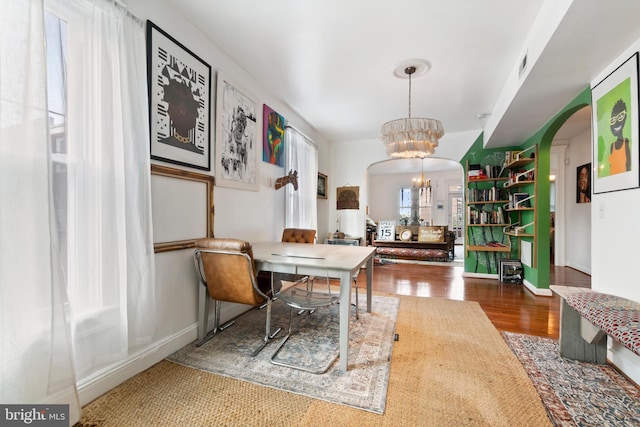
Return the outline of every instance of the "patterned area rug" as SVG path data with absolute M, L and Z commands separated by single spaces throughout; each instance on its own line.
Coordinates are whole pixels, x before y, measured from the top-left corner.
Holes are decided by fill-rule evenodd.
M 273 328 L 282 327 L 283 331 L 255 357 L 251 357 L 251 352 L 259 343 L 264 332 L 265 310 L 253 309 L 239 317 L 234 325 L 222 332 L 200 347 L 190 344 L 167 358 L 167 360 L 186 366 L 335 403 L 346 405 L 380 414 L 384 413 L 389 375 L 390 362 L 399 308 L 399 298 L 373 296 L 372 313 L 366 313 L 366 295 L 363 291 L 360 301 L 360 319 L 356 320 L 353 306 L 350 329 L 349 369 L 346 374 L 337 371 L 337 360 L 325 374 L 318 375 L 271 364 L 269 358 L 288 328 L 289 308 L 284 303 L 277 301 L 273 304 L 272 317 Z M 328 309 L 319 310 L 313 314 L 294 315 L 293 334 L 278 355 L 279 359 L 297 364 L 323 364 L 338 351 L 339 323 L 339 304 Z
M 557 426 L 640 426 L 640 390 L 609 365 L 600 365 L 561 358 L 557 340 L 507 332 L 502 332 L 503 336 L 510 347 L 522 363 L 539 394 L 553 423 Z

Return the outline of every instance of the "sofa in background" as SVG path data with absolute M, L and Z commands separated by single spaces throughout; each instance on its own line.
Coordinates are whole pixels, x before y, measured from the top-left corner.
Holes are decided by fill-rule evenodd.
M 448 226 L 396 226 L 394 240 L 374 240 L 373 245 L 376 249 L 376 255 L 381 258 L 400 259 L 430 261 L 451 261 L 454 259 L 455 245 L 455 233 L 448 230 Z

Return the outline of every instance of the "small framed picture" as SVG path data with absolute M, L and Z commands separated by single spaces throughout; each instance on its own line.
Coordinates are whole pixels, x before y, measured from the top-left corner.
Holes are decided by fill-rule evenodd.
M 318 198 L 327 199 L 327 175 L 320 173 L 318 173 L 317 186 L 317 196 Z
M 580 166 L 577 168 L 576 179 L 576 203 L 591 203 L 591 162 Z
M 513 203 L 514 209 L 530 208 L 531 206 L 530 199 L 530 195 L 527 193 L 514 193 L 513 196 Z

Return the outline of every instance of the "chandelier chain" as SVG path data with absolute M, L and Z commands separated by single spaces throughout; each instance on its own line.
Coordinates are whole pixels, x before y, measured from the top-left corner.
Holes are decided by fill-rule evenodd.
M 409 102 L 408 109 L 408 116 L 409 120 L 412 116 L 411 115 L 411 108 L 412 100 L 411 96 L 412 96 L 411 92 L 412 86 L 412 74 L 416 72 L 416 68 L 412 66 L 405 68 L 405 73 L 408 74 L 409 78 L 409 94 L 408 98 Z

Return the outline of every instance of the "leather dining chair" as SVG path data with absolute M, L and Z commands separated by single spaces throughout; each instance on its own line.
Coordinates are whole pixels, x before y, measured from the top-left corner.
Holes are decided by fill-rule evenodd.
M 199 347 L 221 331 L 232 325 L 234 320 L 220 327 L 220 307 L 222 301 L 246 304 L 255 307 L 266 305 L 265 335 L 262 343 L 253 351 L 252 356 L 257 355 L 264 347 L 270 339 L 274 338 L 281 329 L 271 332 L 271 318 L 272 302 L 281 287 L 281 281 L 274 281 L 273 274 L 258 277 L 253 257 L 252 247 L 250 243 L 242 240 L 229 238 L 207 238 L 197 240 L 194 255 L 196 270 L 201 285 L 206 288 L 207 298 L 199 307 L 199 329 L 206 335 L 195 344 Z M 214 327 L 210 334 L 206 334 L 208 323 L 208 298 L 215 300 L 215 312 Z
M 281 242 L 303 243 L 316 243 L 316 230 L 312 229 L 286 228 L 283 231 Z
M 286 228 L 283 231 L 281 241 L 284 242 L 295 243 L 316 244 L 316 229 Z M 303 276 L 297 275 L 291 275 L 285 280 L 291 281 L 304 280 Z M 307 283 L 312 290 L 315 279 L 316 278 L 312 276 L 308 278 Z M 298 313 L 299 314 L 305 313 L 305 309 L 300 309 Z M 311 314 L 315 310 L 311 309 Z

